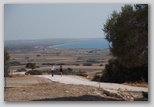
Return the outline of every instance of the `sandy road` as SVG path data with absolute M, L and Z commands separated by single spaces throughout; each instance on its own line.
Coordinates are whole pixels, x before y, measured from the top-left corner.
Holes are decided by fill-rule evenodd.
M 52 81 L 63 83 L 68 84 L 73 84 L 80 85 L 78 84 L 85 85 L 99 87 L 106 89 L 111 89 L 116 90 L 120 89 L 124 91 L 124 90 L 129 91 L 138 92 L 145 91 L 143 92 L 148 92 L 148 88 L 140 87 L 129 86 L 120 84 L 110 83 L 102 83 L 101 81 L 101 83 L 88 80 L 81 77 L 77 76 L 63 75 L 62 77 L 59 75 L 54 75 L 54 77 L 53 77 L 50 75 L 38 75 L 37 77 L 47 78 L 48 79 Z

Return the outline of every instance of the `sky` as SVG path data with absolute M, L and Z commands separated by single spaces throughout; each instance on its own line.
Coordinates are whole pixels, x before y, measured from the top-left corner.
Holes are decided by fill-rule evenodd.
M 4 4 L 4 40 L 24 40 L 39 39 L 60 38 L 104 38 L 103 26 L 107 20 L 114 10 L 120 13 L 121 9 L 121 7 L 125 5 L 123 4 L 104 4 L 98 3 L 100 4 Z

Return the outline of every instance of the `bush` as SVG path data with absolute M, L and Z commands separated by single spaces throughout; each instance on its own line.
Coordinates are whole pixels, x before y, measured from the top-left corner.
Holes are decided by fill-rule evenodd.
M 51 70 L 42 70 L 42 74 L 43 73 L 51 74 Z
M 94 63 L 99 63 L 99 61 L 93 60 L 87 60 L 87 62 Z
M 84 63 L 83 66 L 92 66 L 92 64 L 90 63 Z
M 80 71 L 76 72 L 76 75 L 81 76 L 87 77 L 89 75 L 85 73 L 87 72 L 85 71 L 78 70 Z
M 77 73 L 74 71 L 72 70 L 74 69 L 68 68 L 63 70 L 63 74 L 70 75 L 75 75 Z
M 92 80 L 93 81 L 100 81 L 101 77 L 102 76 L 97 75 L 96 74 Z
M 34 75 L 42 75 L 42 72 L 38 70 L 31 70 L 27 72 L 26 71 L 25 75 L 29 75 L 27 74 Z
M 103 66 L 103 64 L 98 65 L 101 66 Z
M 71 68 L 67 68 L 68 71 L 73 71 L 73 69 Z
M 57 63 L 59 64 L 55 64 L 58 65 L 67 65 L 64 63 Z
M 86 77 L 88 76 L 88 74 L 82 73 L 78 73 L 75 75 Z
M 80 66 L 80 64 L 74 64 L 72 65 Z
M 55 65 L 55 63 L 42 63 L 42 65 Z
M 77 73 L 86 73 L 86 71 L 79 70 Z
M 27 70 L 24 68 L 19 68 L 21 69 L 17 69 L 16 72 L 22 72 Z
M 37 57 L 40 57 L 42 55 L 37 55 Z
M 32 70 L 36 68 L 36 63 L 27 63 L 25 67 L 27 68 L 31 68 Z
M 111 59 L 110 61 L 109 59 L 109 64 L 106 64 L 105 66 L 105 70 L 104 68 L 103 74 L 100 81 L 107 82 L 113 82 L 118 83 L 131 82 L 144 81 L 148 82 L 148 66 L 146 65 L 144 65 L 132 68 L 128 68 L 121 64 L 119 62 L 117 59 Z

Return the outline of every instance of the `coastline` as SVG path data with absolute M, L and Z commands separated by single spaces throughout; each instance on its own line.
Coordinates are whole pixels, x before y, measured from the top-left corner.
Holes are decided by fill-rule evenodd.
M 56 48 L 56 46 L 59 46 L 69 44 L 80 43 L 82 42 L 73 42 L 71 43 L 62 43 L 50 46 L 47 47 L 50 48 Z
M 98 40 L 93 41 L 95 40 L 78 41 L 74 42 L 64 43 L 57 44 L 50 46 L 47 47 L 50 48 L 58 48 L 62 49 L 67 48 L 69 49 L 72 48 L 70 49 L 74 48 L 83 49 L 81 48 L 86 49 L 104 49 L 102 50 L 107 49 L 109 49 L 107 42 L 103 40 L 98 39 Z

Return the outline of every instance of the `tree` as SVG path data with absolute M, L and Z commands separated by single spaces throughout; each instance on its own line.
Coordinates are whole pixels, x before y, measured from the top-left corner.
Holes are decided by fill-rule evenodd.
M 136 67 L 137 66 L 141 66 L 145 64 L 147 65 L 148 63 L 148 5 L 146 4 L 138 4 L 133 6 L 131 5 L 125 5 L 125 6 L 121 8 L 121 12 L 117 13 L 118 12 L 114 11 L 109 19 L 108 18 L 105 24 L 104 23 L 104 27 L 103 31 L 105 32 L 106 40 L 110 42 L 110 50 L 114 57 L 118 59 L 120 63 L 130 68 Z
M 36 68 L 36 64 L 34 63 L 27 63 L 26 66 L 26 68 L 31 68 L 32 70 Z
M 9 64 L 10 57 L 9 53 L 5 50 L 4 51 L 4 77 L 9 75 L 9 71 L 10 73 L 9 69 L 10 65 Z
M 120 63 L 119 62 L 118 60 L 113 58 L 114 59 L 111 59 L 107 62 L 109 63 L 105 65 L 105 69 L 103 70 L 103 74 L 100 80 L 100 81 L 105 82 L 123 83 L 126 82 L 139 82 L 137 81 L 142 82 L 140 81 L 148 82 L 148 75 L 147 71 L 148 67 L 147 65 L 137 66 L 138 67 L 129 68 L 125 66 Z

